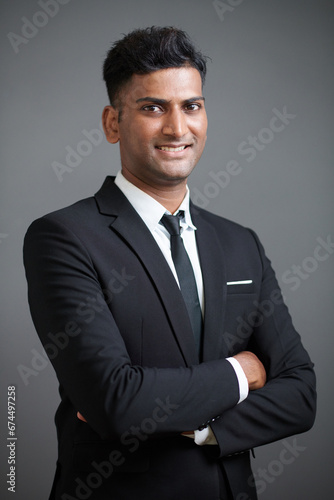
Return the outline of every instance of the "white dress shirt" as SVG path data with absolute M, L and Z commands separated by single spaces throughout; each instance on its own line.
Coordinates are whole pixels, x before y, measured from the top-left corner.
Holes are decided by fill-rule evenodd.
M 152 234 L 164 256 L 178 284 L 178 279 L 171 253 L 170 242 L 170 235 L 167 230 L 160 222 L 161 218 L 165 213 L 170 214 L 166 208 L 148 194 L 138 188 L 127 180 L 119 170 L 116 177 L 115 183 L 123 193 L 142 219 Z M 189 206 L 189 191 L 187 187 L 186 195 L 175 214 L 181 210 L 184 211 L 184 219 L 180 221 L 181 231 L 181 236 L 190 259 L 194 272 L 202 314 L 204 313 L 204 294 L 202 274 L 199 259 L 196 242 L 195 235 L 196 228 L 192 221 Z M 248 382 L 239 362 L 234 358 L 227 358 L 234 368 L 239 384 L 239 403 L 245 399 L 248 395 Z M 196 430 L 193 435 L 186 435 L 195 439 L 196 444 L 217 444 L 216 440 L 209 426 L 201 431 Z

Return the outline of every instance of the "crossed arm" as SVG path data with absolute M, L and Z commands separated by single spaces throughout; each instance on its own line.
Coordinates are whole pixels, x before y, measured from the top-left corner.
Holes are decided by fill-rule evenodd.
M 234 357 L 239 363 L 244 372 L 247 379 L 250 391 L 262 388 L 266 382 L 266 372 L 264 367 L 262 363 L 257 356 L 253 353 L 249 351 L 243 351 L 234 356 Z M 81 421 L 87 422 L 83 415 L 78 411 L 77 416 Z M 182 434 L 192 433 L 191 431 L 185 432 Z
M 253 350 L 234 354 L 245 373 L 251 392 L 244 402 L 238 406 L 238 385 L 234 370 L 228 361 L 219 359 L 189 367 L 155 369 L 132 365 L 116 323 L 108 307 L 102 308 L 92 323 L 77 313 L 78 303 L 85 303 L 88 297 L 101 297 L 101 285 L 96 278 L 96 270 L 85 247 L 74 233 L 78 225 L 72 231 L 56 221 L 43 219 L 29 231 L 25 247 L 25 260 L 31 309 L 36 328 L 44 345 L 49 343 L 50 324 L 53 331 L 61 331 L 70 320 L 76 319 L 81 334 L 73 334 L 66 345 L 52 361 L 65 396 L 103 439 L 118 438 L 155 411 L 157 396 L 160 401 L 169 401 L 178 409 L 157 423 L 157 433 L 180 433 L 196 428 L 208 419 L 221 415 L 212 425 L 222 456 L 306 430 L 313 424 L 315 409 L 315 382 L 311 361 L 302 346 L 283 303 L 275 307 L 274 314 L 263 318 L 263 324 L 255 329 L 248 348 Z M 260 301 L 264 302 L 278 286 L 269 263 L 260 248 L 260 254 L 264 261 Z

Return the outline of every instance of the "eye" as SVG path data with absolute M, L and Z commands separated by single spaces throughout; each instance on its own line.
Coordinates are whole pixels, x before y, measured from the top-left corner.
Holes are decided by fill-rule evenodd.
M 185 106 L 186 111 L 191 111 L 189 112 L 197 111 L 202 108 L 202 105 L 199 103 L 197 103 L 193 102 L 195 103 L 190 103 Z
M 152 104 L 150 105 L 146 105 L 141 108 L 143 111 L 147 111 L 153 113 L 161 112 L 163 110 L 158 105 Z

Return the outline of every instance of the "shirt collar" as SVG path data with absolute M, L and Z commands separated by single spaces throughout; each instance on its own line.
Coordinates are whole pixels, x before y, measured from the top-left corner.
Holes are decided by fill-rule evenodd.
M 116 174 L 115 183 L 125 196 L 143 220 L 150 230 L 154 230 L 158 225 L 160 220 L 165 213 L 169 213 L 163 205 L 162 205 L 152 197 L 127 180 L 120 171 Z M 191 219 L 189 204 L 190 196 L 188 186 L 187 188 L 187 192 L 181 204 L 176 213 L 180 210 L 183 210 L 185 214 L 184 219 L 181 223 L 183 227 L 189 227 L 195 230 L 196 228 Z
M 187 185 L 187 191 L 185 197 L 182 202 L 180 206 L 176 212 L 177 213 L 182 210 L 184 211 L 184 218 L 185 219 L 181 220 L 181 225 L 186 228 L 188 227 L 196 231 L 196 227 L 193 223 L 191 217 L 189 205 L 190 197 L 190 193 Z

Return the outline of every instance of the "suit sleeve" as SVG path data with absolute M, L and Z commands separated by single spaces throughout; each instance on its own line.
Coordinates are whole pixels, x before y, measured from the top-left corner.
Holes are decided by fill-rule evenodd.
M 251 231 L 257 245 L 263 265 L 263 275 L 256 319 L 248 317 L 249 323 L 254 325 L 249 345 L 249 350 L 255 353 L 264 364 L 267 375 L 267 382 L 263 388 L 249 393 L 247 399 L 238 405 L 225 411 L 220 418 L 212 423 L 212 428 L 219 445 L 220 457 L 237 453 L 296 434 L 309 430 L 314 422 L 316 406 L 316 384 L 313 364 L 303 346 L 299 335 L 294 328 L 273 270 L 256 235 Z
M 65 224 L 54 217 L 50 216 L 35 221 L 28 230 L 24 246 L 24 261 L 28 285 L 28 296 L 32 317 L 39 337 L 54 367 L 64 396 L 70 400 L 75 414 L 79 410 L 95 431 L 104 439 L 119 438 L 133 426 L 138 426 L 144 420 L 152 417 L 157 410 L 157 402 L 165 407 L 168 417 L 156 419 L 156 433 L 180 432 L 196 428 L 204 422 L 234 406 L 238 400 L 238 383 L 232 366 L 225 360 L 218 360 L 191 367 L 155 369 L 132 365 L 124 343 L 107 303 L 102 302 L 103 293 L 93 261 L 84 244 Z M 78 307 L 88 301 L 95 310 L 94 320 L 89 321 L 78 314 Z M 132 314 L 130 309 L 123 314 Z

